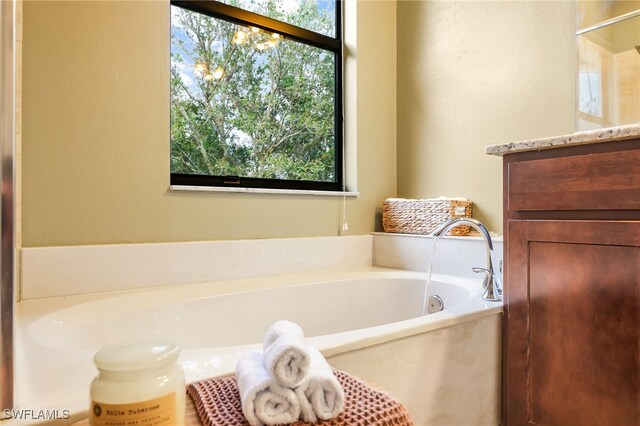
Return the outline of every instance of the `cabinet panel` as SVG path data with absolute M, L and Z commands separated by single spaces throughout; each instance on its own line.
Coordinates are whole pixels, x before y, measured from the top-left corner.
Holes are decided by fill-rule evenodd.
M 506 424 L 559 425 L 601 424 L 606 425 L 640 425 L 640 243 L 640 222 L 619 223 L 603 221 L 589 223 L 591 232 L 585 236 L 584 222 L 550 221 L 511 221 L 508 225 L 505 279 L 505 360 L 504 419 Z M 612 244 L 610 235 L 623 235 L 618 244 Z M 596 243 L 600 239 L 608 241 L 609 245 Z
M 529 339 L 530 361 L 529 371 L 531 420 L 534 424 L 545 425 L 595 424 L 630 425 L 640 423 L 640 279 L 638 272 L 627 266 L 640 264 L 640 249 L 636 247 L 529 242 Z
M 508 210 L 533 211 L 555 210 L 559 211 L 598 210 L 625 210 L 640 209 L 640 150 L 624 151 L 624 154 L 612 152 L 543 159 L 509 163 L 507 168 L 508 192 Z

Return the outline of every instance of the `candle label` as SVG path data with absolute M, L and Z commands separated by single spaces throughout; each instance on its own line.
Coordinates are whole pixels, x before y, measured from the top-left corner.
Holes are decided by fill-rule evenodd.
M 155 399 L 140 402 L 121 404 L 112 404 L 95 401 L 92 400 L 90 414 L 90 425 L 95 426 L 174 426 L 176 423 L 176 397 L 174 392 Z

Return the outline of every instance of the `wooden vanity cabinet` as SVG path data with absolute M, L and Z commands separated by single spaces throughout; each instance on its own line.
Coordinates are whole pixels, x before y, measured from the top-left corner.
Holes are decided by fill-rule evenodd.
M 502 422 L 506 425 L 609 425 L 613 426 L 640 425 L 640 139 L 504 154 L 505 228 L 503 386 Z

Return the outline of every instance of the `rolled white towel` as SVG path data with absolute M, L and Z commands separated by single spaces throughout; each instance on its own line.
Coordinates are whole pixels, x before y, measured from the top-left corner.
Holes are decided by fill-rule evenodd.
M 296 324 L 292 322 L 284 320 L 280 320 L 271 325 L 265 334 L 263 351 L 265 364 L 268 370 L 273 376 L 277 383 L 283 386 L 293 388 L 299 385 L 306 375 L 309 368 L 309 354 L 302 329 Z
M 299 398 L 302 420 L 308 423 L 315 423 L 318 419 L 329 420 L 337 416 L 344 409 L 345 399 L 344 392 L 328 363 L 320 352 L 314 348 L 309 347 L 311 363 L 307 376 L 295 390 L 296 396 Z
M 263 356 L 257 352 L 250 352 L 237 362 L 236 369 L 236 377 L 242 405 L 243 414 L 251 426 L 259 426 L 292 423 L 298 420 L 300 415 L 300 407 L 298 399 L 293 390 L 279 385 L 273 379 L 264 364 Z

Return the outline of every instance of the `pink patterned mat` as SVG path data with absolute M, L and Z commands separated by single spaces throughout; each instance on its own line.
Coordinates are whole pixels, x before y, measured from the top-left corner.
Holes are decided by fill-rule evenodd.
M 345 372 L 333 370 L 345 393 L 345 408 L 339 416 L 334 419 L 326 421 L 319 421 L 314 425 L 331 426 L 410 426 L 414 425 L 405 407 L 385 392 L 375 389 L 363 381 Z M 209 426 L 248 426 L 242 412 L 241 402 L 235 376 L 226 376 L 201 381 L 190 384 L 187 388 L 187 392 L 193 400 L 194 406 L 202 425 Z M 300 426 L 308 424 L 300 421 L 291 425 Z

